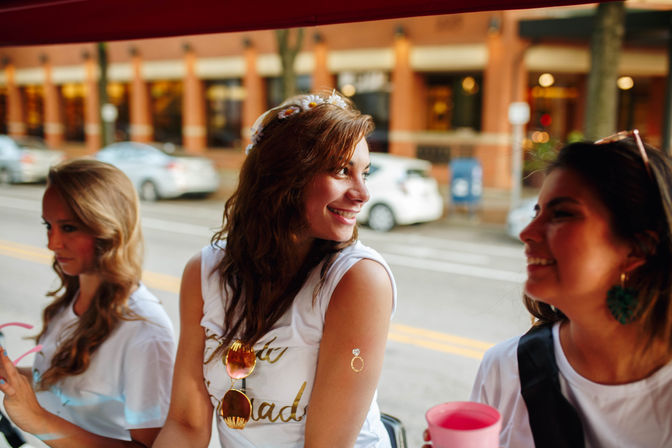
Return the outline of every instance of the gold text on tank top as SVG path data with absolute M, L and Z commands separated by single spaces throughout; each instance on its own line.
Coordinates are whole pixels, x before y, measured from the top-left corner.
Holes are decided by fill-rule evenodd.
M 261 361 L 266 361 L 272 364 L 276 362 L 284 355 L 288 348 L 289 347 L 279 348 L 271 348 L 270 346 L 277 338 L 277 336 L 272 339 L 266 343 L 262 349 L 257 351 L 257 358 Z
M 304 406 L 303 413 L 299 416 L 297 413 L 300 401 L 305 390 L 307 383 L 304 381 L 295 398 L 291 406 L 287 405 L 282 407 L 276 411 L 275 407 L 276 407 L 275 403 L 269 403 L 264 401 L 257 407 L 254 397 L 251 399 L 252 409 L 252 413 L 251 417 L 254 421 L 267 420 L 271 422 L 275 422 L 279 420 L 286 423 L 292 421 L 300 422 L 306 416 L 306 409 Z
M 278 347 L 273 348 L 269 346 L 278 338 L 276 336 L 266 343 L 262 349 L 255 352 L 258 360 L 267 362 L 272 364 L 278 361 L 285 354 L 289 347 L 282 348 Z M 203 355 L 206 357 L 204 364 L 210 363 L 215 355 L 219 352 L 219 349 L 224 343 L 215 335 L 206 336 L 206 340 L 213 340 L 218 342 L 218 346 L 216 348 L 206 347 Z

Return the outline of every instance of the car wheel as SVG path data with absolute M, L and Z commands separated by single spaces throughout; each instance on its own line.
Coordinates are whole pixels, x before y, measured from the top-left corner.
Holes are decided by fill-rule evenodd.
M 147 180 L 142 183 L 140 189 L 139 195 L 142 200 L 147 201 L 157 201 L 160 197 L 158 190 L 153 181 Z
M 392 229 L 396 224 L 394 215 L 391 209 L 387 206 L 383 204 L 376 204 L 371 209 L 369 213 L 368 226 L 372 229 L 378 231 L 386 232 Z
M 8 169 L 4 168 L 3 168 L 1 169 L 0 170 L 0 185 L 7 185 L 11 184 L 12 178 L 12 177 Z

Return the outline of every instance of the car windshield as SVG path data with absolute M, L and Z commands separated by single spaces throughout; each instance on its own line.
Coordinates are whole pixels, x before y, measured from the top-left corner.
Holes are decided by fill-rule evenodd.
M 422 178 L 428 178 L 429 176 L 428 170 L 416 168 L 412 168 L 414 169 L 407 169 L 406 172 L 407 177 L 411 178 L 415 177 Z
M 31 149 L 48 149 L 44 141 L 38 138 L 32 137 L 22 137 L 18 138 L 14 138 L 15 141 L 18 147 L 22 148 Z

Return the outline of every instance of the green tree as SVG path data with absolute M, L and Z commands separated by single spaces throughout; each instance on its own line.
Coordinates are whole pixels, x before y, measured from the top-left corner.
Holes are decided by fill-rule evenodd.
M 292 29 L 281 29 L 275 31 L 277 44 L 277 49 L 281 60 L 282 68 L 282 76 L 283 98 L 286 98 L 295 95 L 297 90 L 296 81 L 295 60 L 302 47 L 304 30 L 301 28 L 296 28 L 296 33 L 292 33 Z M 291 42 L 291 34 L 295 34 L 294 43 Z
M 103 147 L 112 143 L 113 136 L 109 125 L 103 118 L 102 110 L 104 105 L 108 103 L 107 85 L 108 83 L 107 71 L 108 65 L 107 46 L 105 42 L 99 42 L 97 45 L 97 57 L 99 69 L 98 87 L 99 97 L 99 115 L 101 127 L 101 142 Z
M 598 4 L 594 28 L 591 39 L 590 56 L 591 64 L 588 82 L 588 89 L 585 124 L 585 135 L 587 139 L 594 140 L 612 134 L 616 131 L 617 121 L 616 113 L 618 100 L 617 80 L 620 55 L 625 28 L 625 2 L 609 2 Z

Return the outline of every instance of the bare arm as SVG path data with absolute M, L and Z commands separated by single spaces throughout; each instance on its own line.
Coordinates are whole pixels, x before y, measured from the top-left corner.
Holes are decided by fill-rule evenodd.
M 205 344 L 205 333 L 200 323 L 203 313 L 203 302 L 201 288 L 201 259 L 199 254 L 189 260 L 184 270 L 180 292 L 180 315 L 181 329 L 173 380 L 170 409 L 167 420 L 154 445 L 156 447 L 174 447 L 178 446 L 199 447 L 207 447 L 211 436 L 213 408 L 203 379 L 203 356 Z
M 21 371 L 17 369 L 6 355 L 2 352 L 0 363 L 0 375 L 3 379 L 0 383 L 0 389 L 5 395 L 3 403 L 10 418 L 18 427 L 39 437 L 49 446 L 56 448 L 86 448 L 94 446 L 104 448 L 138 447 L 139 448 L 151 446 L 159 431 L 159 428 L 150 428 L 130 430 L 132 441 L 126 441 L 104 437 L 89 432 L 43 409 L 37 400 L 30 381 Z
M 373 260 L 363 259 L 358 262 L 345 274 L 333 293 L 326 315 L 323 335 L 320 347 L 315 382 L 308 408 L 306 424 L 306 448 L 334 447 L 353 447 L 367 414 L 381 373 L 393 298 L 391 279 L 383 266 Z M 359 359 L 354 359 L 353 349 L 359 349 Z

